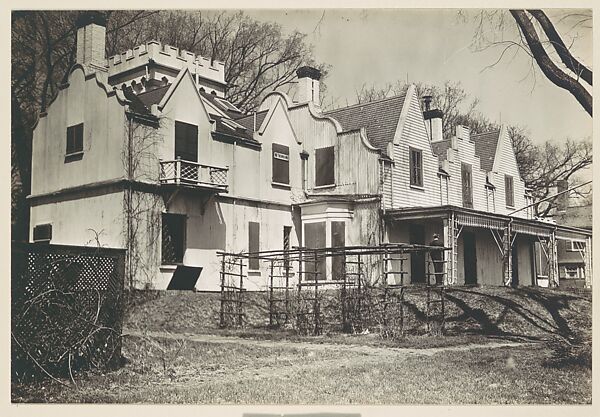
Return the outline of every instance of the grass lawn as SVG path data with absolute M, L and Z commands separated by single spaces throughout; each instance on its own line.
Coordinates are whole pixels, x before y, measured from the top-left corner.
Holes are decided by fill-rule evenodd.
M 26 386 L 13 385 L 13 402 L 149 403 L 236 404 L 496 404 L 591 403 L 591 370 L 577 366 L 560 369 L 547 366 L 545 362 L 551 351 L 542 343 L 530 343 L 517 346 L 488 348 L 481 345 L 466 345 L 463 337 L 460 351 L 447 343 L 437 348 L 412 349 L 326 344 L 299 342 L 273 342 L 231 338 L 227 344 L 220 337 L 203 341 L 174 337 L 167 338 L 146 336 L 129 336 L 125 338 L 124 353 L 130 362 L 119 370 L 105 374 L 90 374 L 78 378 L 78 388 L 66 388 L 51 382 Z
M 285 331 L 267 330 L 268 314 L 265 294 L 249 295 L 246 329 L 218 329 L 218 294 L 183 292 L 144 293 L 131 306 L 126 317 L 123 350 L 127 363 L 117 371 L 76 375 L 77 388 L 67 388 L 51 380 L 28 385 L 12 383 L 12 402 L 96 403 L 269 404 L 583 404 L 591 402 L 591 366 L 573 365 L 551 366 L 547 360 L 556 352 L 548 342 L 559 335 L 564 338 L 580 337 L 589 342 L 591 338 L 591 295 L 545 289 L 455 288 L 448 292 L 446 320 L 447 337 L 408 335 L 397 340 L 385 340 L 376 335 L 377 327 L 371 327 L 369 335 L 345 335 L 336 330 L 336 318 L 323 336 L 302 336 L 289 329 Z M 424 302 L 416 293 L 410 303 L 411 322 L 418 326 Z

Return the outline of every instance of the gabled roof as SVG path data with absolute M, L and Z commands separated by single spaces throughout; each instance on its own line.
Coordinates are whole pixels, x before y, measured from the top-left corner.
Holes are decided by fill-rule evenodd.
M 232 120 L 215 115 L 211 115 L 211 119 L 215 120 L 216 124 L 215 133 L 222 134 L 234 138 L 243 139 L 241 140 L 248 141 L 258 143 L 253 137 L 252 131 Z
M 337 120 L 344 130 L 356 130 L 364 127 L 367 133 L 367 138 L 372 145 L 378 148 L 385 154 L 387 154 L 387 145 L 393 141 L 407 93 L 407 88 L 400 95 L 366 103 L 346 107 L 326 112 L 323 114 Z
M 496 154 L 496 151 L 500 134 L 500 129 L 495 131 L 488 132 L 480 134 L 471 135 L 471 139 L 475 144 L 475 153 L 480 159 L 481 168 L 487 172 L 492 171 Z
M 137 94 L 137 98 L 141 101 L 148 110 L 150 110 L 152 105 L 160 103 L 160 102 L 168 90 L 171 84 L 166 84 L 166 85 L 155 88 L 154 89 Z
M 431 144 L 433 152 L 438 158 L 440 162 L 446 159 L 447 157 L 447 151 L 451 146 L 451 141 L 449 140 L 444 140 L 440 141 L 432 142 Z
M 250 131 L 254 130 L 258 131 L 262 124 L 266 116 L 267 116 L 268 110 L 264 110 L 256 113 L 256 124 L 254 124 L 254 114 L 247 115 L 240 118 L 235 119 L 235 121 L 243 126 Z
M 236 107 L 231 103 L 225 99 L 217 97 L 216 95 L 210 94 L 203 91 L 199 91 L 200 95 L 208 101 L 214 106 L 222 112 L 226 114 L 233 119 L 243 116 L 243 113 Z

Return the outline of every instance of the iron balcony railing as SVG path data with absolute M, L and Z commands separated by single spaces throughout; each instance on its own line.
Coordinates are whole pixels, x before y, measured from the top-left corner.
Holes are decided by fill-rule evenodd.
M 179 159 L 174 160 L 160 161 L 160 175 L 159 179 L 161 184 L 169 184 L 193 186 L 201 188 L 211 188 L 217 190 L 227 191 L 228 185 L 227 177 L 228 173 L 228 168 L 217 167 Z

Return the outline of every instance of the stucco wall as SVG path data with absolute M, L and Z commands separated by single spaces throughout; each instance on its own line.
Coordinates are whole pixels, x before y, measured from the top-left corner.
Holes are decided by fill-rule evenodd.
M 125 117 L 124 108 L 117 100 L 116 94 L 109 97 L 93 76 L 86 80 L 82 69 L 78 66 L 69 77 L 69 86 L 59 91 L 57 98 L 49 107 L 47 116 L 41 118 L 33 134 L 32 155 L 32 195 L 42 194 L 66 188 L 123 177 L 125 172 L 123 160 L 125 139 Z M 66 147 L 67 127 L 84 122 L 83 139 L 83 154 L 80 160 L 65 161 Z
M 85 195 L 80 198 L 76 199 L 35 206 L 31 208 L 30 233 L 30 240 L 33 240 L 33 228 L 39 224 L 52 223 L 52 238 L 51 243 L 56 244 L 91 246 L 97 246 L 96 235 L 97 232 L 100 245 L 111 248 L 125 248 L 123 235 L 124 229 L 123 206 L 124 196 L 122 191 L 98 196 L 90 195 Z

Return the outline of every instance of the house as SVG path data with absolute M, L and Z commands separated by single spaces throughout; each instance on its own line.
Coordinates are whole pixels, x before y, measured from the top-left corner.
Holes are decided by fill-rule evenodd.
M 319 99 L 320 71 L 310 67 L 299 68 L 296 82 L 286 91 L 268 93 L 257 111 L 246 115 L 225 99 L 224 65 L 153 41 L 107 60 L 104 56 L 104 22 L 98 14 L 84 13 L 78 22 L 77 62 L 46 114 L 41 115 L 33 137 L 31 213 L 31 240 L 74 245 L 100 245 L 127 249 L 127 266 L 132 286 L 143 288 L 194 288 L 198 290 L 219 290 L 220 251 L 253 253 L 299 246 L 310 248 L 377 245 L 395 242 L 426 244 L 436 232 L 448 248 L 445 264 L 447 285 L 556 285 L 559 279 L 556 261 L 556 239 L 589 239 L 591 232 L 536 220 L 528 206 L 532 202 L 520 177 L 506 129 L 473 136 L 466 127 L 458 127 L 455 137 L 444 141 L 441 134 L 441 111 L 427 107 L 424 113 L 413 85 L 397 96 L 328 111 L 321 110 Z M 250 257 L 245 288 L 264 289 L 268 273 L 257 257 Z M 425 282 L 426 255 L 413 253 L 405 266 L 412 283 Z M 336 281 L 339 269 L 331 257 L 319 265 L 327 280 Z
M 587 269 L 591 262 L 590 253 L 586 249 L 591 243 L 591 239 L 582 237 L 565 240 L 559 240 L 557 248 L 557 255 L 560 280 L 560 285 L 566 287 L 590 287 L 592 282 L 592 278 L 591 271 Z M 552 216 L 553 220 L 558 224 L 586 230 L 591 234 L 592 230 L 592 208 L 591 204 L 576 205 L 569 205 L 568 186 L 567 181 L 562 181 L 557 188 L 557 192 L 562 193 L 557 200 L 556 209 Z

